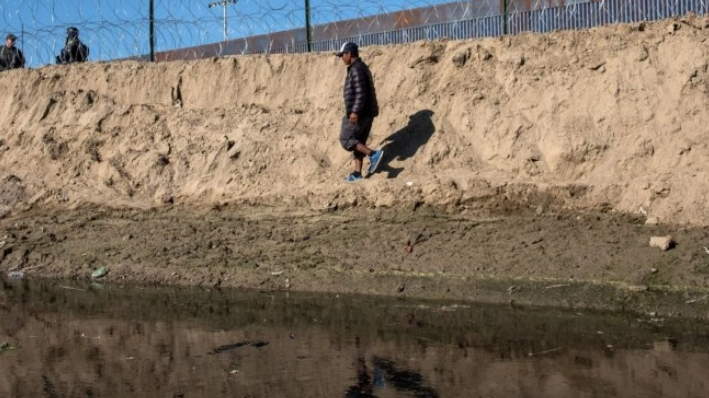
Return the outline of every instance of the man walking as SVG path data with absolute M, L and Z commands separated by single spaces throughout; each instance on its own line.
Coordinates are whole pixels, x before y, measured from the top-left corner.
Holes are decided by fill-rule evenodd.
M 10 33 L 6 37 L 5 45 L 0 46 L 0 71 L 9 70 L 7 69 L 23 68 L 25 64 L 25 59 L 21 50 L 15 46 L 17 38 L 14 34 Z
M 366 146 L 366 142 L 369 137 L 371 131 L 373 120 L 379 112 L 373 78 L 368 66 L 359 57 L 358 46 L 350 41 L 343 44 L 340 50 L 336 54 L 347 67 L 347 74 L 344 85 L 345 116 L 343 118 L 339 140 L 344 149 L 353 153 L 354 161 L 354 170 L 346 177 L 344 181 L 352 182 L 362 179 L 362 172 L 363 160 L 366 155 L 370 160 L 368 172 L 369 176 L 376 171 L 383 157 L 383 150 L 373 150 Z

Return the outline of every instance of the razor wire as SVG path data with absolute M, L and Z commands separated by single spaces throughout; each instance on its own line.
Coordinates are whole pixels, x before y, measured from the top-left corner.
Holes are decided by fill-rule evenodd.
M 290 53 L 310 51 L 332 51 L 346 41 L 356 41 L 360 46 L 405 43 L 443 38 L 464 39 L 520 33 L 525 31 L 546 32 L 562 29 L 579 29 L 614 23 L 656 20 L 693 12 L 699 14 L 707 13 L 707 0 L 478 0 L 452 1 L 440 0 L 228 0 L 96 0 L 90 1 L 50 0 L 1 0 L 0 5 L 0 22 L 5 34 L 12 33 L 20 37 L 17 44 L 23 51 L 30 67 L 52 64 L 64 45 L 66 27 L 73 26 L 80 30 L 80 38 L 90 47 L 90 61 L 107 61 L 127 59 L 149 60 L 154 50 L 158 60 L 189 59 L 247 53 Z

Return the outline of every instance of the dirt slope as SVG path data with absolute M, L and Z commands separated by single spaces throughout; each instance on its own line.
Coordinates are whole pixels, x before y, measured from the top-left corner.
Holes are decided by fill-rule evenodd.
M 342 181 L 350 166 L 349 158 L 336 141 L 342 109 L 341 86 L 345 71 L 339 60 L 329 54 L 250 56 L 155 64 L 125 63 L 93 63 L 69 67 L 50 66 L 35 70 L 12 71 L 0 74 L 0 111 L 5 125 L 0 138 L 0 214 L 29 205 L 68 206 L 89 202 L 103 205 L 146 207 L 166 202 L 191 203 L 231 202 L 306 206 L 312 208 L 361 204 L 378 207 L 429 205 L 450 208 L 498 206 L 501 202 L 537 207 L 602 208 L 659 217 L 662 221 L 708 225 L 709 215 L 705 210 L 709 186 L 706 139 L 709 42 L 704 17 L 639 25 L 620 25 L 591 30 L 454 42 L 416 43 L 404 46 L 365 48 L 361 56 L 373 69 L 382 111 L 374 126 L 371 145 L 386 148 L 387 160 L 382 172 L 354 185 Z
M 100 266 L 108 269 L 103 281 L 373 294 L 622 310 L 706 318 L 709 313 L 709 248 L 707 145 L 709 70 L 707 65 L 709 18 L 682 20 L 460 42 L 415 43 L 407 46 L 365 48 L 362 55 L 374 72 L 381 109 L 370 143 L 387 153 L 381 172 L 354 184 L 343 181 L 352 161 L 336 140 L 343 111 L 341 88 L 346 68 L 331 54 L 252 56 L 152 64 L 127 62 L 11 71 L 0 74 L 0 107 L 4 128 L 0 132 L 0 280 L 16 271 L 27 277 L 88 279 Z M 647 245 L 652 236 L 673 235 L 675 245 L 667 252 Z

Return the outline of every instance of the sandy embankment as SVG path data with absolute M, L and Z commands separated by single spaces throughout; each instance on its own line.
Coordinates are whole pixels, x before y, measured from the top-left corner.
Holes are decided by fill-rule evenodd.
M 374 126 L 371 145 L 385 148 L 388 157 L 381 172 L 354 185 L 341 181 L 349 168 L 349 158 L 336 141 L 342 107 L 341 88 L 345 68 L 330 54 L 242 56 L 188 62 L 88 64 L 1 73 L 0 88 L 7 94 L 0 101 L 5 128 L 0 139 L 0 237 L 6 240 L 0 266 L 6 270 L 45 263 L 43 275 L 81 276 L 98 262 L 76 260 L 54 242 L 59 234 L 72 241 L 89 222 L 91 231 L 113 224 L 112 237 L 125 237 L 123 220 L 143 221 L 147 215 L 123 216 L 133 210 L 104 211 L 112 222 L 99 225 L 94 210 L 64 211 L 90 205 L 105 209 L 136 209 L 180 223 L 167 208 L 234 210 L 248 213 L 248 207 L 319 213 L 326 224 L 338 225 L 342 217 L 364 220 L 426 208 L 472 222 L 483 215 L 520 217 L 525 228 L 537 217 L 543 226 L 532 231 L 508 222 L 500 225 L 522 235 L 533 231 L 551 247 L 565 248 L 564 253 L 579 252 L 580 243 L 552 232 L 587 228 L 567 223 L 574 218 L 556 214 L 582 214 L 599 229 L 584 242 L 598 258 L 569 255 L 568 264 L 584 270 L 587 280 L 634 285 L 652 284 L 704 288 L 703 253 L 709 216 L 705 210 L 708 191 L 706 130 L 709 125 L 706 18 L 687 19 L 641 25 L 619 25 L 590 30 L 456 42 L 438 42 L 363 49 L 362 57 L 373 69 L 382 111 Z M 476 247 L 497 253 L 482 272 L 474 257 L 460 261 L 455 277 L 475 278 L 479 276 L 569 278 L 556 258 L 542 256 L 523 272 L 502 254 L 529 241 L 525 236 Z M 674 267 L 670 277 L 644 277 L 644 271 L 672 263 L 646 244 L 651 234 L 688 233 L 675 249 L 676 261 L 689 269 Z M 166 282 L 182 268 L 159 271 L 164 264 L 131 261 L 123 255 L 122 265 L 132 270 L 124 275 Z M 191 230 L 162 245 L 169 250 L 207 236 L 206 226 L 190 214 Z M 330 258 L 306 239 L 300 250 L 314 250 L 315 273 L 323 267 L 337 267 L 338 255 Z M 273 268 L 279 263 L 261 251 L 260 258 L 242 257 L 242 263 Z M 430 251 L 446 258 L 446 240 L 434 231 Z M 404 221 L 390 245 L 398 254 L 409 228 Z M 276 254 L 278 241 L 266 233 L 254 237 Z M 128 238 L 111 249 L 124 254 L 135 249 L 136 241 Z M 360 217 L 329 211 L 345 208 L 375 210 Z M 423 274 L 441 273 L 424 260 L 411 268 Z M 646 216 L 658 219 L 661 227 L 643 230 Z M 454 228 L 465 247 L 480 243 Z M 223 272 L 261 274 L 238 267 Z M 239 253 L 224 251 L 223 258 L 239 260 Z M 258 288 L 256 276 L 251 283 L 224 283 Z M 278 230 L 283 217 L 267 217 Z M 181 281 L 195 283 L 204 280 L 190 276 Z M 252 246 L 253 239 L 230 244 Z M 639 272 L 624 271 L 635 263 Z M 32 227 L 44 223 L 39 233 Z

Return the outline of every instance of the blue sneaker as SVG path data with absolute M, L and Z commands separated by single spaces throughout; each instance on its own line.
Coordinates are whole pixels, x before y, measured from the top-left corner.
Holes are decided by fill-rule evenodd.
M 368 171 L 369 175 L 375 173 L 384 155 L 383 150 L 375 150 L 377 151 L 373 151 L 372 155 L 370 157 L 370 165 Z
M 348 182 L 354 182 L 362 179 L 363 178 L 361 174 L 359 174 L 351 173 L 345 177 L 345 181 Z

